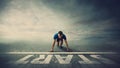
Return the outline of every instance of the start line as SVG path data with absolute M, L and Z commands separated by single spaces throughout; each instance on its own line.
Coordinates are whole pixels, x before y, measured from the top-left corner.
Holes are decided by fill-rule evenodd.
M 51 54 L 73 54 L 71 55 L 78 54 L 119 54 L 115 52 L 2 52 L 4 53 L 0 53 L 1 54 L 48 54 L 46 55 Z

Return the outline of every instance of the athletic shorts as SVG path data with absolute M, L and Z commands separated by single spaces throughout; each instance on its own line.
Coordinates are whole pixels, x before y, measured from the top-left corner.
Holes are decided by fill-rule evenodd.
M 62 41 L 64 40 L 62 39 L 57 39 L 57 42 Z

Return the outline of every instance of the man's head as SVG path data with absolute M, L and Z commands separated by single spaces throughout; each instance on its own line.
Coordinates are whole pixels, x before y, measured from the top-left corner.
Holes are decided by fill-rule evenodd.
M 58 31 L 58 37 L 61 38 L 62 38 L 63 32 L 62 31 Z
M 59 31 L 58 34 L 62 35 L 64 33 L 61 31 Z

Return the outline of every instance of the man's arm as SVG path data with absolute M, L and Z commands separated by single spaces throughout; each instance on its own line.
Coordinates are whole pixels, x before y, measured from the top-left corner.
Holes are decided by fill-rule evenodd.
M 55 41 L 57 40 L 54 40 L 52 46 L 51 51 L 54 51 Z
M 67 48 L 68 51 L 69 49 L 67 40 L 64 40 Z

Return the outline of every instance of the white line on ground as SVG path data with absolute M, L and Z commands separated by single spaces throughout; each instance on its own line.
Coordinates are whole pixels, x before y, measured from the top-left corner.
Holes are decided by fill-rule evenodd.
M 0 52 L 0 54 L 117 54 L 119 53 L 113 52 Z

